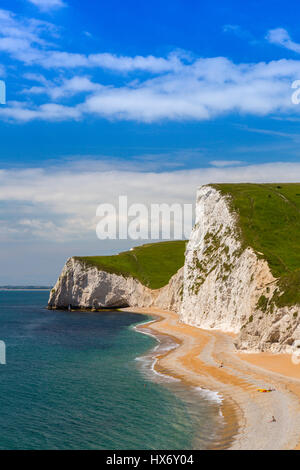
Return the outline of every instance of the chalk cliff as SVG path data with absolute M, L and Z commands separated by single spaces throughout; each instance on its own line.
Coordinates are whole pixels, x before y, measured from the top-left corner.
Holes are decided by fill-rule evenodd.
M 239 334 L 236 344 L 241 349 L 280 351 L 282 350 L 291 351 L 296 340 L 300 340 L 300 306 L 277 308 L 275 304 L 267 305 L 277 288 L 277 284 L 266 261 L 250 247 L 244 248 L 242 246 L 240 230 L 237 223 L 238 215 L 233 212 L 228 198 L 211 186 L 205 186 L 200 188 L 197 194 L 196 215 L 196 221 L 187 248 L 184 268 L 183 291 L 183 297 L 180 312 L 180 317 L 183 322 L 203 328 L 212 328 Z
M 153 306 L 176 311 L 183 322 L 203 328 L 211 328 L 238 333 L 236 344 L 239 349 L 271 351 L 293 351 L 300 342 L 300 305 L 278 307 L 273 299 L 274 294 L 279 288 L 266 260 L 252 248 L 243 246 L 238 222 L 238 214 L 233 211 L 228 197 L 212 186 L 208 185 L 200 188 L 197 193 L 196 220 L 186 251 L 185 264 L 170 280 L 167 285 L 159 289 L 151 290 L 136 279 L 102 271 L 95 267 L 88 266 L 74 257 L 68 260 L 59 279 L 50 294 L 49 308 L 66 308 L 69 304 L 73 307 L 96 309 L 104 307 L 146 307 Z
M 70 304 L 72 308 L 91 309 L 96 309 L 118 307 L 159 307 L 168 310 L 178 311 L 180 306 L 182 286 L 183 267 L 172 277 L 167 285 L 159 289 L 150 289 L 134 278 L 106 272 L 87 265 L 83 262 L 75 258 L 69 258 L 56 284 L 51 292 L 48 304 L 50 308 L 67 308 Z

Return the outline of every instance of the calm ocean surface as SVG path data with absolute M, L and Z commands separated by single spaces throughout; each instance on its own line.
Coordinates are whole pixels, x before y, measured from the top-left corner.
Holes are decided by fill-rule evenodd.
M 147 321 L 145 316 L 121 312 L 87 313 L 71 313 L 45 310 L 49 292 L 0 291 L 0 339 L 6 342 L 7 365 L 0 365 L 0 449 L 179 449 L 206 448 L 219 441 L 223 426 L 217 397 L 196 390 L 188 390 L 180 383 L 155 374 L 152 369 L 154 349 L 172 347 L 168 342 L 158 344 L 155 338 L 136 332 L 132 326 Z

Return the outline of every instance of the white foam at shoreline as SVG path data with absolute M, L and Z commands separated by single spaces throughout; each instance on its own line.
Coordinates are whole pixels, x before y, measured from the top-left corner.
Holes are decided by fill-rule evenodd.
M 158 321 L 154 319 L 132 327 L 137 331 L 141 333 L 154 338 L 159 343 L 152 350 L 152 352 L 159 350 L 161 352 L 166 352 L 175 348 L 178 347 L 178 344 L 172 341 L 173 342 L 162 347 L 162 342 L 158 335 L 156 335 L 144 329 L 138 328 Z M 136 360 L 142 362 L 147 366 L 147 370 L 149 370 L 149 365 L 151 371 L 156 375 L 162 377 L 166 380 L 174 382 L 180 382 L 181 380 L 172 376 L 164 374 L 160 372 L 155 369 L 158 359 L 159 358 L 155 356 L 151 356 L 151 351 L 148 355 L 137 357 Z M 220 405 L 223 401 L 223 397 L 221 396 L 219 392 L 203 388 L 199 386 L 192 387 L 203 396 L 209 400 Z M 219 411 L 219 415 L 223 417 L 222 413 L 223 412 Z M 151 360 L 151 366 L 149 363 Z
M 145 368 L 144 366 L 143 368 L 145 372 L 150 372 L 157 376 L 164 378 L 165 381 L 172 382 L 180 382 L 180 379 L 178 379 L 174 377 L 160 372 L 155 369 L 158 359 L 157 357 L 149 355 L 145 355 L 147 356 L 141 356 L 134 359 L 144 364 Z
M 132 328 L 138 332 L 154 338 L 159 344 L 154 347 L 150 353 L 143 356 L 137 357 L 135 360 L 142 362 L 147 366 L 147 370 L 149 370 L 149 366 L 152 373 L 160 377 L 162 377 L 166 380 L 172 382 L 180 382 L 180 380 L 170 375 L 164 374 L 156 370 L 155 366 L 156 366 L 158 359 L 155 355 L 152 354 L 155 350 L 157 355 L 161 352 L 166 352 L 176 348 L 177 344 L 173 342 L 167 345 L 163 345 L 161 339 L 156 335 L 146 330 L 138 328 L 144 326 L 157 321 L 158 320 L 150 320 L 150 321 L 137 325 Z M 151 360 L 151 366 L 149 363 Z
M 143 326 L 148 324 L 149 323 L 153 323 L 151 322 L 153 321 L 137 325 L 132 328 L 139 332 L 146 335 L 154 338 L 160 343 L 161 343 L 160 339 L 155 335 L 151 333 L 148 331 L 144 331 L 139 329 L 140 326 Z
M 194 389 L 198 391 L 208 399 L 217 403 L 220 404 L 223 402 L 223 398 L 220 394 L 219 392 L 214 391 L 200 387 L 194 387 Z
M 159 335 L 154 334 L 148 330 L 144 329 L 142 329 L 138 328 L 143 325 L 143 326 L 156 321 L 157 320 L 153 320 L 148 322 L 134 326 L 133 328 L 140 333 L 141 333 L 154 338 L 158 343 L 152 350 L 153 351 L 157 351 L 159 348 L 159 351 L 164 352 L 174 349 L 179 345 L 176 343 L 170 338 L 169 343 L 167 343 L 167 341 L 162 342 L 159 336 Z

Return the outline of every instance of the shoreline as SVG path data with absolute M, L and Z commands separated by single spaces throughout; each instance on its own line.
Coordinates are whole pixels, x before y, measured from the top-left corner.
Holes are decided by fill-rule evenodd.
M 296 365 L 292 365 L 288 355 L 279 355 L 281 360 L 279 364 L 274 365 L 273 356 L 265 353 L 250 354 L 236 351 L 233 342 L 235 336 L 215 330 L 203 330 L 180 322 L 177 314 L 154 308 L 128 308 L 120 310 L 155 316 L 156 320 L 137 325 L 136 329 L 142 331 L 145 327 L 155 334 L 170 336 L 178 346 L 157 356 L 154 367 L 157 372 L 179 379 L 188 386 L 198 387 L 219 393 L 223 399 L 219 406 L 226 424 L 224 431 L 224 442 L 231 439 L 230 449 L 271 449 L 275 450 L 284 449 L 300 449 L 300 376 Z M 270 393 L 258 393 L 257 388 L 276 389 Z M 274 415 L 277 422 L 269 422 Z M 219 367 L 222 361 L 224 367 Z
M 237 421 L 234 409 L 232 409 L 232 404 L 219 393 L 211 388 L 204 386 L 204 382 L 200 384 L 187 379 L 180 374 L 175 370 L 171 370 L 168 368 L 162 367 L 161 362 L 167 356 L 182 346 L 183 341 L 167 332 L 155 329 L 150 327 L 166 318 L 159 313 L 147 310 L 142 312 L 138 309 L 123 309 L 135 313 L 142 313 L 156 317 L 155 319 L 135 325 L 134 329 L 142 334 L 149 335 L 158 341 L 158 347 L 162 342 L 160 337 L 165 337 L 171 340 L 174 346 L 169 348 L 162 352 L 152 354 L 153 360 L 151 368 L 154 374 L 164 378 L 168 381 L 182 382 L 188 390 L 189 388 L 198 389 L 208 400 L 218 404 L 219 409 L 219 413 L 222 417 L 224 421 L 224 429 L 219 431 L 221 436 L 220 440 L 217 440 L 214 446 L 209 446 L 208 449 L 212 450 L 216 449 L 221 450 L 228 449 L 228 443 L 233 441 L 235 433 L 237 432 Z M 143 330 L 152 330 L 152 333 Z

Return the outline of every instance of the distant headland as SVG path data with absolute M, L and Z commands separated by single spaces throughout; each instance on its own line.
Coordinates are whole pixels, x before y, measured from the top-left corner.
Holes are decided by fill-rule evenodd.
M 41 290 L 45 291 L 51 290 L 52 286 L 45 286 L 27 285 L 22 286 L 20 285 L 2 285 L 4 286 L 0 286 L 0 290 L 13 290 L 11 291 L 18 290 Z

